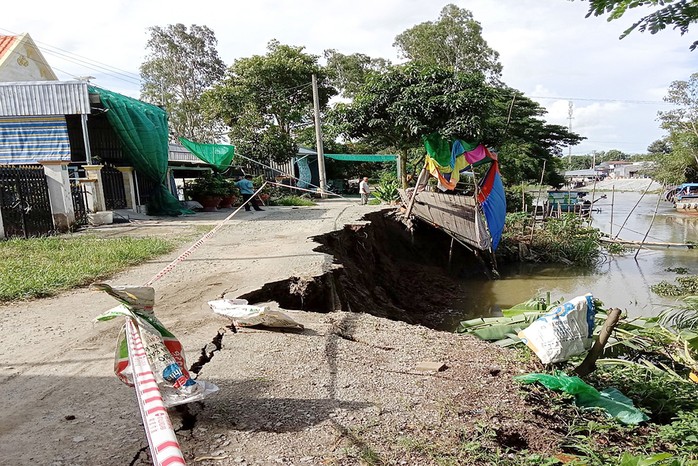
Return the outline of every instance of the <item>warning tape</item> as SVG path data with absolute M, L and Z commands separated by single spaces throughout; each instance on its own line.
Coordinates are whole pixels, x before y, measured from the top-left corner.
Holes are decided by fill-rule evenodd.
M 146 355 L 145 349 L 138 330 L 138 325 L 130 317 L 126 323 L 126 331 L 129 359 L 139 406 L 154 465 L 159 466 L 186 465 L 185 461 L 175 434 L 152 369 Z
M 220 222 L 211 230 L 193 244 L 179 256 L 149 280 L 144 286 L 149 286 L 156 281 L 160 279 L 168 273 L 188 257 L 206 241 L 211 237 L 221 228 L 248 203 L 252 201 L 258 194 L 269 182 L 264 182 L 258 190 L 254 192 L 250 198 L 242 204 L 233 212 L 227 217 Z
M 267 181 L 267 183 L 273 185 L 289 189 L 293 189 L 307 192 L 316 194 L 320 193 L 325 195 L 334 196 L 344 199 L 344 197 L 339 194 L 333 193 L 329 191 L 325 190 L 323 192 L 322 188 L 318 188 L 317 190 L 313 190 L 286 185 L 284 184 Z
M 144 428 L 148 441 L 154 466 L 169 466 L 186 464 L 179 444 L 152 369 L 147 359 L 146 353 L 138 329 L 137 323 L 129 317 L 126 321 L 126 332 L 128 348 L 129 362 L 133 372 L 133 379 Z M 171 271 L 210 238 L 261 191 L 267 185 L 266 181 L 249 199 L 207 233 L 194 243 L 184 252 L 149 280 L 144 286 L 150 286 Z

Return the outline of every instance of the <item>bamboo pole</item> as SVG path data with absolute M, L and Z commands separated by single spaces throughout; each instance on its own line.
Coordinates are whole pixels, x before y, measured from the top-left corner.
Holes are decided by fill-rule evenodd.
M 620 233 L 625 226 L 630 217 L 648 191 L 652 184 L 652 180 L 650 180 L 650 182 L 634 206 L 628 214 L 625 220 L 616 234 L 614 238 L 615 239 L 617 239 L 620 234 Z
M 544 160 L 543 166 L 541 174 L 541 178 L 539 183 L 537 196 L 536 201 L 539 202 L 541 193 L 542 185 L 544 177 L 547 160 Z M 537 207 L 536 207 L 531 228 L 531 234 L 530 238 L 529 243 L 532 243 L 534 234 L 535 226 L 535 216 L 537 212 Z M 545 218 L 545 214 L 543 217 Z
M 592 191 L 592 198 L 591 207 L 589 213 L 589 225 L 591 225 L 593 221 L 593 206 L 595 202 L 595 194 L 597 179 L 595 175 Z
M 612 237 L 613 225 L 614 204 L 615 192 L 615 184 L 613 184 L 612 187 L 611 211 L 610 214 L 610 221 L 609 236 Z
M 657 213 L 659 204 L 661 200 L 661 196 L 659 195 L 657 199 L 657 202 L 655 208 L 649 227 L 634 256 L 634 259 L 636 259 L 639 252 L 648 236 L 651 229 Z

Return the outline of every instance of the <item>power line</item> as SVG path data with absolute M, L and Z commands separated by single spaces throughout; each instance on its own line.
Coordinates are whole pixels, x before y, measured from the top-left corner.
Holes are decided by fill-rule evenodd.
M 50 49 L 55 48 L 59 50 L 64 50 L 59 48 L 50 46 L 44 43 L 44 47 L 51 47 L 39 49 L 36 45 L 35 48 L 42 56 L 44 51 L 47 54 L 52 55 L 64 60 L 106 75 L 110 77 L 124 81 L 130 84 L 135 84 L 140 85 L 140 78 L 134 78 L 128 75 L 137 76 L 129 72 L 113 71 L 118 69 L 85 57 L 85 59 L 75 58 L 80 56 L 67 51 L 64 54 Z M 47 62 L 34 59 L 30 57 L 25 57 L 35 62 L 42 64 L 71 76 L 74 74 L 48 64 Z M 0 28 L 0 30 L 7 31 L 16 36 L 20 35 L 4 28 Z M 37 44 L 42 42 L 35 41 Z M 20 53 L 15 51 L 12 53 Z
M 638 100 L 622 99 L 611 99 L 570 97 L 537 96 L 527 96 L 528 98 L 539 99 L 559 100 L 576 101 L 604 102 L 632 103 L 635 104 L 662 105 L 673 105 L 675 104 L 663 101 Z

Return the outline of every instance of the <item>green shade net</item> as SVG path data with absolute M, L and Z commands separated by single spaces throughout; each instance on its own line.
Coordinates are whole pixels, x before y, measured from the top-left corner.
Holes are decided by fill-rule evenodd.
M 601 408 L 610 416 L 625 424 L 638 424 L 649 419 L 645 414 L 634 406 L 632 401 L 615 388 L 609 388 L 599 391 L 576 376 L 570 376 L 558 371 L 555 375 L 535 373 L 513 377 L 516 381 L 527 384 L 537 382 L 549 389 L 561 391 L 575 396 L 575 405 L 586 408 Z
M 324 154 L 326 158 L 328 158 L 340 161 L 363 162 L 392 162 L 396 160 L 397 156 L 395 155 L 367 154 Z
M 196 143 L 185 138 L 181 137 L 179 139 L 180 143 L 201 160 L 213 166 L 219 171 L 224 171 L 230 167 L 234 154 L 235 149 L 232 145 Z
M 139 174 L 156 182 L 158 187 L 151 194 L 147 207 L 148 215 L 175 216 L 183 214 L 194 214 L 191 210 L 182 208 L 178 199 L 173 196 L 167 187 L 168 149 L 168 130 L 167 115 L 165 111 L 158 107 L 117 93 L 90 86 L 88 92 L 98 94 L 103 105 L 107 110 L 106 115 L 109 122 L 120 140 L 125 153 Z

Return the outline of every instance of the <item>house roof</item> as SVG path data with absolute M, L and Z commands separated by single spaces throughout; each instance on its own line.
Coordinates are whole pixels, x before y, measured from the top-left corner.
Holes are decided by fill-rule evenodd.
M 41 81 L 39 82 L 16 82 L 0 83 L 0 117 L 78 114 L 89 114 L 91 110 L 87 83 L 75 81 Z
M 17 36 L 12 36 L 0 35 L 0 60 L 6 53 L 10 53 L 9 52 L 13 43 L 17 40 Z

